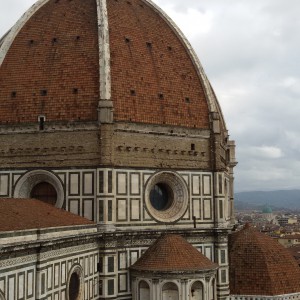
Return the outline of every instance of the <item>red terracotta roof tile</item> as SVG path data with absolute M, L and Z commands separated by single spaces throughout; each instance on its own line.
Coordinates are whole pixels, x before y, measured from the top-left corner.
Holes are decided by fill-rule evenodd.
M 266 235 L 259 232 L 248 225 L 240 231 L 231 235 L 229 239 L 229 252 L 230 274 L 230 290 L 232 295 L 265 295 L 272 296 L 300 292 L 300 269 L 295 260 L 287 250 L 275 240 Z
M 218 266 L 202 254 L 182 237 L 180 235 L 168 234 L 162 236 L 154 242 L 154 243 L 131 268 L 132 270 L 143 271 L 163 272 L 182 271 L 198 271 L 203 270 L 216 269 Z
M 56 208 L 39 200 L 31 199 L 6 199 L 0 198 L 0 231 L 10 231 L 30 229 L 36 229 L 66 226 L 95 224 L 94 223 L 86 219 L 61 209 Z

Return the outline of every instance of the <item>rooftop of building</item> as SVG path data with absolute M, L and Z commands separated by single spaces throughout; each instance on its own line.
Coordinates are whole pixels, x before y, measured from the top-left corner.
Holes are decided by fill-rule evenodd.
M 95 224 L 94 222 L 61 209 L 54 207 L 39 200 L 33 199 L 12 199 L 0 198 L 0 232 L 33 229 L 42 229 L 47 228 L 68 226 L 81 225 L 90 225 Z
M 259 232 L 248 224 L 242 230 L 231 235 L 229 239 L 229 252 L 230 274 L 230 286 L 231 294 L 236 295 L 266 295 L 270 296 L 288 294 L 300 292 L 300 269 L 297 263 L 287 249 L 286 249 L 275 240 L 266 235 Z
M 182 236 L 174 234 L 166 234 L 157 239 L 131 268 L 133 270 L 140 271 L 157 272 L 190 271 L 199 271 L 216 269 L 219 266 L 211 261 L 185 240 Z

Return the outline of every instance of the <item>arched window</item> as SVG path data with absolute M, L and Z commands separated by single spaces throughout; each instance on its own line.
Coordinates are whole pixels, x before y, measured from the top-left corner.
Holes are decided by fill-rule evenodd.
M 57 198 L 57 193 L 55 189 L 50 183 L 46 182 L 41 182 L 36 185 L 35 185 L 31 191 L 31 195 L 30 193 L 31 198 L 37 199 L 54 206 L 56 204 Z
M 162 293 L 163 297 L 162 300 L 179 300 L 179 294 L 177 285 L 175 283 L 169 282 L 164 285 L 162 289 Z
M 69 272 L 67 283 L 67 290 L 66 299 L 69 300 L 82 300 L 84 292 L 83 287 L 83 271 L 82 267 L 78 264 L 75 264 L 71 269 Z
M 144 282 L 146 281 L 141 281 L 139 284 L 139 300 L 150 300 L 150 289 L 148 283 Z
M 204 298 L 204 293 L 203 284 L 199 281 L 196 282 L 195 281 L 191 287 L 190 294 L 190 300 L 203 300 Z

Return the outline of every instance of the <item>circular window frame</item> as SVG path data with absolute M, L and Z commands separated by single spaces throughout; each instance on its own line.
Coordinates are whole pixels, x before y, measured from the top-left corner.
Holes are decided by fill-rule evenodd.
M 14 189 L 14 198 L 30 198 L 31 192 L 34 187 L 38 184 L 42 182 L 46 182 L 52 185 L 55 189 L 57 193 L 57 199 L 55 207 L 62 208 L 64 203 L 64 189 L 61 181 L 54 173 L 44 170 L 35 170 L 33 171 L 29 171 L 19 178 Z
M 146 183 L 145 188 L 144 197 L 144 201 L 147 211 L 157 222 L 166 223 L 173 223 L 179 220 L 185 213 L 188 207 L 188 203 L 189 195 L 188 188 L 186 183 L 181 176 L 174 172 L 169 172 L 164 171 L 153 174 Z M 172 190 L 173 196 L 172 203 L 169 204 L 167 209 L 163 210 L 158 210 L 154 208 L 152 204 L 150 199 L 150 195 L 151 191 L 157 184 L 165 185 Z
M 69 293 L 69 289 L 71 277 L 72 276 L 74 272 L 75 273 L 78 275 L 79 279 L 79 290 L 78 295 L 76 300 L 81 300 L 83 299 L 84 291 L 84 285 L 83 270 L 82 266 L 80 264 L 76 264 L 74 265 L 73 265 L 68 274 L 67 282 L 66 295 L 66 299 L 69 300 L 70 300 Z

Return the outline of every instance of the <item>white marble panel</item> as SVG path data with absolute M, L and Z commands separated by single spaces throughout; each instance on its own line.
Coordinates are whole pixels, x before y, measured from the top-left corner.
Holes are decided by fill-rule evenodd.
M 203 208 L 204 214 L 204 219 L 210 219 L 212 218 L 211 203 L 211 199 L 205 199 L 203 200 L 203 204 L 204 210 Z
M 80 214 L 79 209 L 79 200 L 70 200 L 70 206 L 69 208 L 70 212 L 78 215 Z
M 93 220 L 93 200 L 84 200 L 83 203 L 84 207 L 83 208 L 84 213 L 84 217 L 90 220 Z
M 131 199 L 131 219 L 134 220 L 140 220 L 140 200 L 138 199 Z
M 8 196 L 9 194 L 9 175 L 7 174 L 3 174 L 1 175 L 0 176 L 0 196 Z
M 199 199 L 194 199 L 192 200 L 193 204 L 193 216 L 194 216 L 198 219 L 202 218 L 201 217 L 201 200 Z
M 69 181 L 70 189 L 70 195 L 78 195 L 79 193 L 79 185 L 80 181 L 79 174 L 70 174 L 70 183 Z
M 127 289 L 127 275 L 125 274 L 120 274 L 119 276 L 119 280 L 120 290 L 122 291 L 126 291 Z
M 206 195 L 211 195 L 211 176 L 209 175 L 203 175 L 203 194 Z
M 18 298 L 20 299 L 24 298 L 24 292 L 25 288 L 24 290 L 25 278 L 25 274 L 23 273 L 24 274 L 19 274 L 18 277 Z
M 132 195 L 136 195 L 140 194 L 140 178 L 139 174 L 130 174 L 131 179 L 130 182 L 130 192 Z
M 118 184 L 117 188 L 118 194 L 126 194 L 127 192 L 127 174 L 121 173 L 119 173 L 118 176 L 118 181 L 117 179 Z
M 192 193 L 195 195 L 200 195 L 200 176 L 198 175 L 192 175 Z
M 126 214 L 127 208 L 127 200 L 125 199 L 119 199 L 117 200 L 118 206 L 117 217 L 119 221 L 123 221 L 127 220 L 127 212 Z
M 84 189 L 83 193 L 89 195 L 93 194 L 93 174 L 91 173 L 84 173 L 83 176 L 84 186 L 83 190 Z

